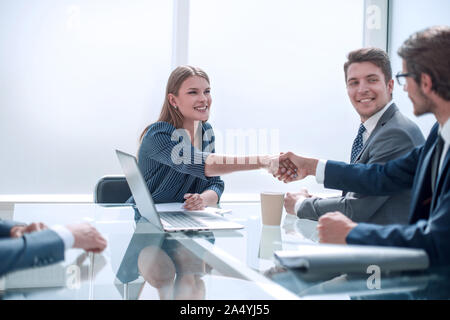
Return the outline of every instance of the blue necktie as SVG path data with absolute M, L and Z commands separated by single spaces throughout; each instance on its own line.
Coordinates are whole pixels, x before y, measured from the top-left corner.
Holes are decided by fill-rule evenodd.
M 364 123 L 361 123 L 359 128 L 358 133 L 353 143 L 351 154 L 351 163 L 354 163 L 357 157 L 361 151 L 363 147 L 363 134 L 366 129 L 363 124 Z

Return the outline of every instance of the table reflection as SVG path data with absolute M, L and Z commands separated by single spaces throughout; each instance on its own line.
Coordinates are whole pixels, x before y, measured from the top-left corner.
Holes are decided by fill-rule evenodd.
M 212 268 L 204 262 L 202 258 L 194 254 L 183 245 L 183 240 L 173 237 L 169 234 L 159 232 L 146 222 L 139 222 L 136 227 L 136 231 L 133 235 L 128 246 L 121 263 L 116 276 L 123 283 L 129 283 L 141 277 L 150 285 L 158 291 L 159 298 L 163 300 L 172 299 L 205 299 L 205 285 L 202 277 L 211 272 Z M 214 234 L 207 232 L 197 236 L 205 238 L 214 244 Z
M 237 231 L 225 231 L 165 234 L 158 231 L 149 223 L 135 223 L 133 208 L 129 206 L 101 206 L 89 204 L 27 204 L 15 205 L 13 219 L 30 223 L 37 216 L 50 224 L 61 223 L 65 224 L 88 219 L 107 237 L 109 246 L 102 254 L 88 255 L 78 248 L 66 251 L 66 260 L 56 265 L 19 271 L 10 274 L 0 282 L 0 299 L 197 299 L 250 300 L 297 297 L 311 299 L 331 298 L 346 299 L 448 299 L 450 291 L 450 272 L 444 268 L 439 270 L 431 269 L 423 272 L 382 275 L 379 289 L 368 286 L 369 274 L 351 275 L 347 274 L 334 277 L 304 273 L 298 270 L 281 268 L 272 257 L 275 250 L 300 250 L 304 244 L 312 245 L 317 241 L 316 222 L 301 219 L 286 214 L 280 227 L 263 228 L 260 221 L 260 207 L 258 203 L 239 203 L 226 205 L 234 213 L 229 217 L 245 225 L 245 229 Z
M 264 259 L 272 259 L 274 251 L 278 250 L 282 250 L 281 235 L 281 228 L 278 226 L 267 226 L 263 225 L 262 227 L 261 234 L 259 250 L 259 258 Z
M 195 256 L 177 241 L 166 238 L 161 247 L 153 245 L 148 246 L 141 250 L 138 259 L 138 268 L 140 273 L 147 282 L 152 286 L 157 289 L 160 299 L 164 300 L 171 299 L 180 299 L 197 300 L 205 298 L 205 285 L 202 278 L 205 274 L 210 272 L 211 268 L 201 259 Z
M 38 268 L 19 270 L 8 274 L 4 277 L 0 286 L 0 297 L 3 299 L 70 299 L 76 298 L 87 299 L 91 297 L 90 288 L 91 282 L 95 280 L 98 274 L 103 271 L 108 262 L 103 255 L 83 252 L 78 249 L 66 253 L 66 259 L 64 262 Z

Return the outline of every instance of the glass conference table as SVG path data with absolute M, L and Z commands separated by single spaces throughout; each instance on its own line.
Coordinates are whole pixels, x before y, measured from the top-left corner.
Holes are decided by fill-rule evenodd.
M 141 219 L 137 224 L 134 219 L 135 210 L 132 206 L 87 204 L 16 204 L 12 209 L 12 219 L 23 222 L 43 221 L 46 225 L 76 223 L 87 221 L 97 228 L 108 241 L 108 247 L 100 254 L 85 253 L 82 249 L 71 249 L 66 252 L 64 262 L 44 267 L 18 271 L 5 275 L 0 281 L 0 298 L 5 299 L 78 299 L 88 300 L 101 299 L 124 299 L 128 300 L 165 299 L 261 300 L 278 299 L 448 299 L 450 295 L 450 272 L 446 269 L 430 269 L 425 271 L 382 275 L 378 287 L 373 288 L 368 281 L 370 274 L 339 274 L 331 276 L 305 274 L 302 270 L 286 269 L 278 265 L 273 256 L 275 250 L 301 250 L 302 246 L 314 244 L 317 240 L 316 222 L 285 215 L 279 227 L 262 226 L 260 218 L 260 203 L 225 203 L 221 208 L 233 210 L 226 217 L 245 226 L 242 230 L 189 233 L 160 233 L 149 223 Z

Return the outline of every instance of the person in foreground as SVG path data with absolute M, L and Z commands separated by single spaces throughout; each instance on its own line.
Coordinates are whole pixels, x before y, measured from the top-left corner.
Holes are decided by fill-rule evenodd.
M 393 224 L 385 226 L 363 223 L 356 223 L 339 212 L 328 213 L 319 219 L 318 227 L 319 239 L 324 243 L 377 245 L 422 248 L 427 252 L 431 266 L 450 265 L 450 176 L 449 172 L 450 114 L 450 26 L 436 26 L 413 34 L 403 44 L 398 51 L 403 63 L 403 72 L 396 76 L 398 81 L 404 80 L 404 88 L 412 102 L 415 116 L 432 113 L 437 121 L 423 146 L 416 148 L 406 155 L 398 159 L 390 161 L 383 165 L 377 164 L 349 164 L 333 161 L 324 162 L 314 159 L 301 157 L 289 152 L 283 155 L 280 160 L 291 168 L 287 170 L 282 168 L 275 174 L 281 180 L 287 182 L 298 180 L 310 175 L 324 174 L 324 187 L 377 195 L 389 195 L 408 189 L 412 190 L 412 198 L 408 225 Z
M 273 157 L 277 160 L 279 156 L 231 156 L 215 154 L 214 144 L 215 138 L 212 127 L 208 122 L 212 101 L 209 76 L 201 68 L 190 66 L 178 66 L 171 74 L 167 83 L 165 98 L 159 119 L 144 130 L 140 138 L 141 143 L 138 152 L 138 164 L 155 203 L 174 202 L 184 202 L 184 208 L 188 210 L 198 210 L 210 206 L 215 206 L 219 201 L 224 189 L 224 182 L 220 179 L 220 175 L 237 171 L 267 168 L 274 164 Z M 127 202 L 133 202 L 132 196 Z
M 350 163 L 362 163 L 366 164 L 377 163 L 383 164 L 387 161 L 399 158 L 414 148 L 423 144 L 425 140 L 418 126 L 401 113 L 392 99 L 394 84 L 389 56 L 385 51 L 377 48 L 362 48 L 349 53 L 347 61 L 344 65 L 345 80 L 349 99 L 360 117 L 361 123 L 351 151 Z M 342 196 L 326 198 L 313 197 L 305 189 L 298 193 L 286 193 L 284 204 L 287 213 L 296 214 L 299 218 L 316 220 L 325 213 L 332 211 L 340 211 L 356 222 L 367 222 L 380 224 L 401 223 L 407 223 L 409 206 L 411 198 L 410 190 L 406 190 L 390 196 L 371 196 L 350 192 L 343 192 Z
M 64 226 L 55 226 L 48 228 L 44 223 L 33 223 L 29 225 L 20 224 L 14 221 L 0 220 L 0 276 L 13 271 L 26 268 L 45 266 L 51 264 L 64 260 L 64 250 L 71 248 L 80 248 L 89 252 L 100 253 L 106 248 L 107 242 L 97 230 L 87 223 L 75 224 Z

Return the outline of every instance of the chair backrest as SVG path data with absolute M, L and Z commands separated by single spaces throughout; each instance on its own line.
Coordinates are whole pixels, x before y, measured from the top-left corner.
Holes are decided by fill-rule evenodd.
M 125 176 L 113 175 L 103 176 L 97 183 L 94 190 L 94 203 L 125 203 L 131 196 L 131 192 L 127 182 Z

